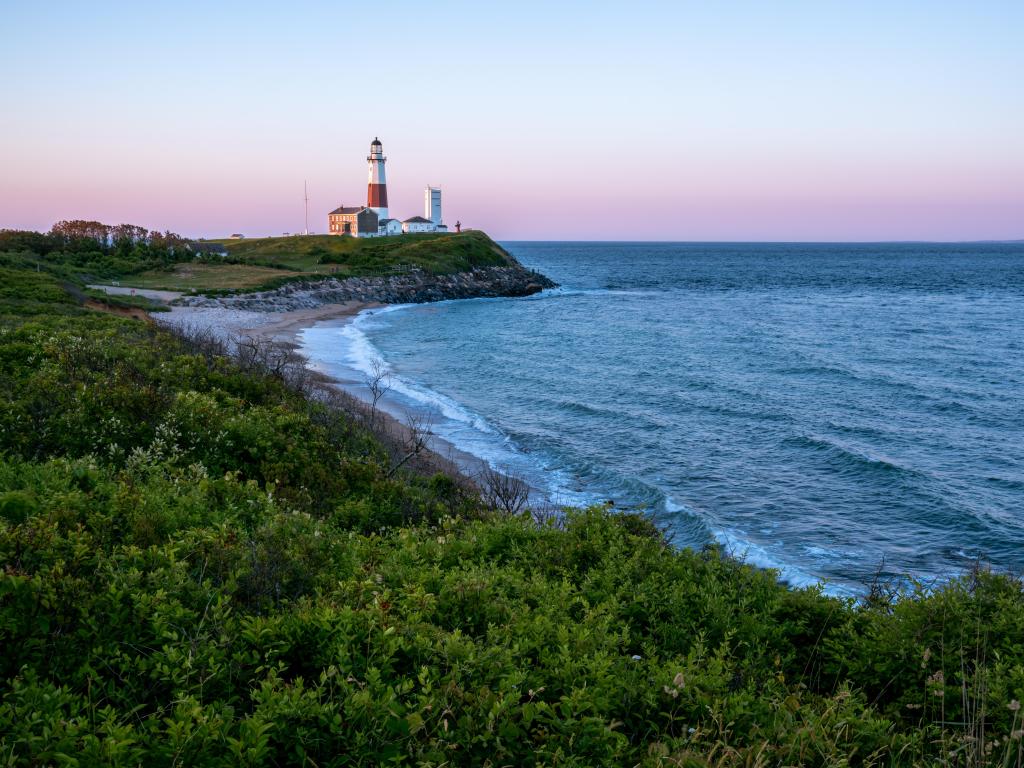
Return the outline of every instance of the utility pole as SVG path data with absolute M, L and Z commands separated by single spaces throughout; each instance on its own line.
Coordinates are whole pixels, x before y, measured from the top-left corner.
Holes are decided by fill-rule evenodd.
M 306 181 L 304 181 L 304 191 L 305 213 L 305 225 L 304 234 L 307 235 L 309 234 L 308 223 L 308 204 L 309 200 L 308 195 L 308 186 Z

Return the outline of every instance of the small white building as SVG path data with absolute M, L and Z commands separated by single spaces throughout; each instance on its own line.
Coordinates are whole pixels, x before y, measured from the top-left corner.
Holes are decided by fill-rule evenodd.
M 387 218 L 379 220 L 378 229 L 379 234 L 383 236 L 398 235 L 403 233 L 403 222 L 394 218 Z
M 436 232 L 436 225 L 429 219 L 419 216 L 414 216 L 407 219 L 402 222 L 402 228 L 405 233 L 415 233 Z

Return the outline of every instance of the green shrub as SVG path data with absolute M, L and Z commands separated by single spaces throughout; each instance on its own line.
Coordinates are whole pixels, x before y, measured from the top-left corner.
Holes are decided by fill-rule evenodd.
M 978 569 L 948 583 L 886 600 L 839 599 L 778 583 L 776 574 L 735 561 L 713 547 L 700 551 L 671 548 L 647 517 L 605 509 L 573 510 L 548 523 L 486 511 L 470 489 L 445 475 L 390 474 L 388 453 L 343 413 L 307 401 L 274 378 L 236 367 L 139 322 L 77 311 L 26 255 L 0 259 L 0 268 L 18 271 L 21 290 L 0 299 L 0 754 L 5 765 L 383 765 L 669 766 L 1014 765 L 1020 762 L 1024 684 L 1024 593 L 1018 579 Z M 92 265 L 120 256 L 83 250 L 52 257 Z
M 0 494 L 0 517 L 10 523 L 19 524 L 38 511 L 38 505 L 31 495 L 22 491 L 8 491 Z

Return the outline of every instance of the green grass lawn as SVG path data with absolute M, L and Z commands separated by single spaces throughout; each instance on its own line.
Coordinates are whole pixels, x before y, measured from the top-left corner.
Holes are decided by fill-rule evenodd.
M 231 256 L 286 262 L 311 256 L 315 258 L 326 255 L 332 257 L 366 251 L 388 251 L 431 240 L 444 242 L 462 235 L 439 233 L 423 233 L 388 237 L 363 239 L 343 236 L 315 235 L 242 239 L 220 239 L 207 241 L 223 245 Z M 464 233 L 469 239 L 483 233 Z
M 256 288 L 271 281 L 301 275 L 300 271 L 276 269 L 268 267 L 243 264 L 178 263 L 171 271 L 154 270 L 127 277 L 120 282 L 125 286 L 144 288 L 183 291 L 223 290 L 228 289 L 247 289 Z

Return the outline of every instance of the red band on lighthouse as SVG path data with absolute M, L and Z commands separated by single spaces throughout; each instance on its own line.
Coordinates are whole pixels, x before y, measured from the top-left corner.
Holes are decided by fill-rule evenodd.
M 388 208 L 386 184 L 380 184 L 370 183 L 368 186 L 368 200 L 367 207 L 374 208 Z

